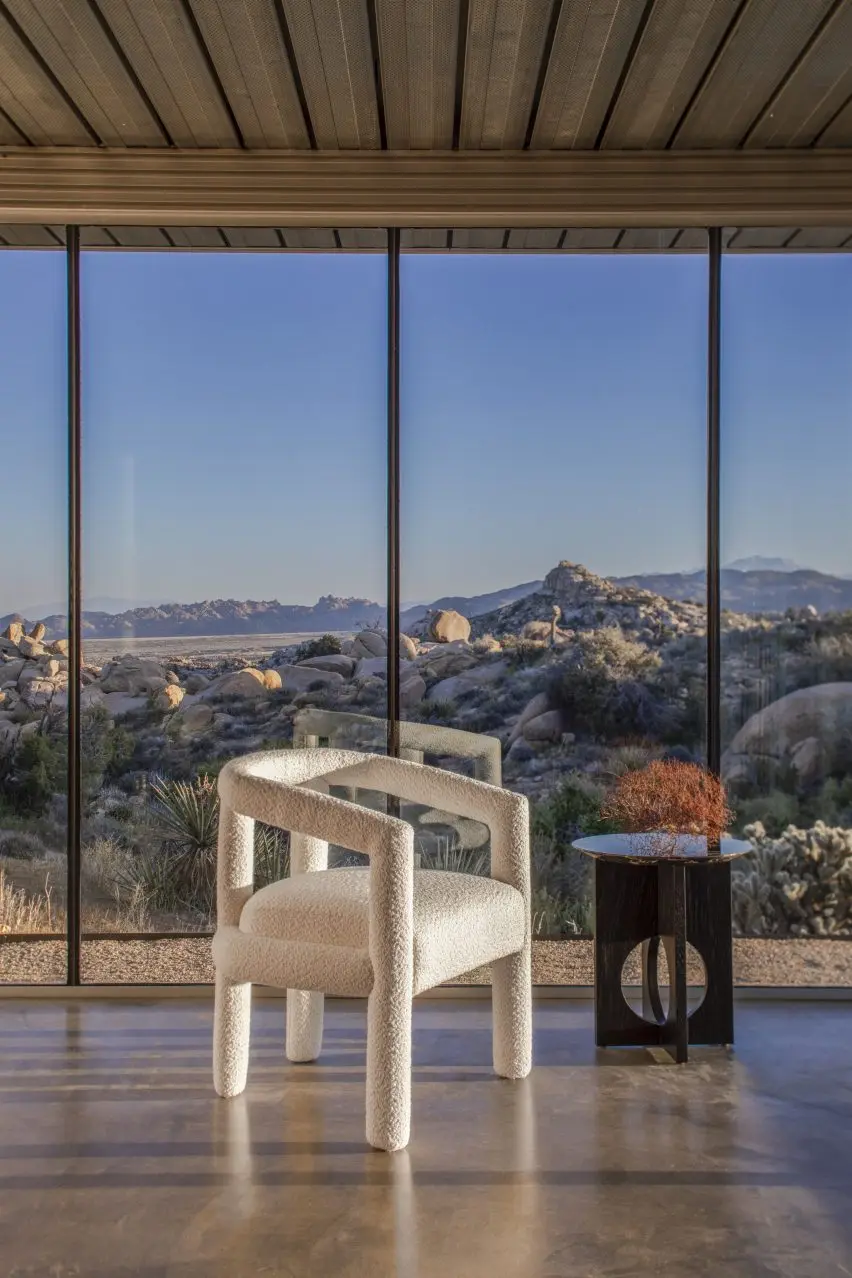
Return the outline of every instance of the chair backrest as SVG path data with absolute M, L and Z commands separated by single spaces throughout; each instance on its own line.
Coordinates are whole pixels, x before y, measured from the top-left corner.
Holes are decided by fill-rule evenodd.
M 218 904 L 220 920 L 231 925 L 252 891 L 254 824 L 257 820 L 292 832 L 304 839 L 347 847 L 372 857 L 383 850 L 413 860 L 413 829 L 407 822 L 328 794 L 329 786 L 380 790 L 412 803 L 441 808 L 486 824 L 491 832 L 491 876 L 518 887 L 529 901 L 529 811 L 526 797 L 450 771 L 388 756 L 326 748 L 295 749 L 254 753 L 228 762 L 219 774 L 220 813 L 218 867 Z
M 472 761 L 475 779 L 497 786 L 502 785 L 502 748 L 499 739 L 485 734 L 468 732 L 446 726 L 401 720 L 399 726 L 401 755 L 410 761 L 422 763 L 425 755 L 464 759 Z M 372 736 L 379 742 L 386 736 L 387 722 L 377 717 L 311 707 L 307 707 L 297 712 L 293 722 L 293 747 L 314 747 L 324 738 L 333 746 L 340 735 L 346 734 L 357 737 Z

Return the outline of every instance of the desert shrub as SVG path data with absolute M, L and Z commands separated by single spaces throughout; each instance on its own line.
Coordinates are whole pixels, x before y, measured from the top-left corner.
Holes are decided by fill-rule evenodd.
M 341 654 L 341 641 L 332 634 L 327 633 L 316 639 L 304 641 L 297 648 L 293 656 L 293 662 L 298 662 L 318 657 Z
M 547 799 L 538 801 L 533 805 L 532 822 L 533 833 L 566 849 L 577 838 L 583 835 L 610 832 L 614 826 L 602 817 L 601 809 L 606 797 L 606 791 L 604 787 L 584 774 L 574 772 L 568 774 Z
M 673 730 L 677 717 L 661 686 L 655 682 L 661 663 L 659 655 L 641 644 L 628 639 L 616 627 L 605 627 L 600 630 L 579 635 L 564 656 L 553 669 L 547 688 L 551 706 L 561 711 L 570 729 L 596 738 L 657 737 Z
M 83 846 L 81 864 L 84 883 L 89 884 L 111 896 L 115 895 L 117 888 L 124 876 L 129 855 L 127 847 L 114 838 L 101 836 L 91 840 Z
M 288 750 L 292 748 L 292 738 L 287 738 L 279 736 L 263 737 L 259 748 L 266 751 Z M 218 765 L 221 769 L 222 764 Z
M 656 756 L 655 751 L 644 744 L 626 744 L 614 748 L 610 753 L 605 766 L 605 773 L 614 778 L 620 777 L 629 771 L 636 771 L 648 765 Z
M 579 902 L 552 895 L 545 890 L 540 888 L 533 891 L 531 902 L 531 913 L 532 935 L 540 939 L 562 939 L 587 935 L 592 931 L 591 912 L 591 904 L 584 902 Z
M 11 829 L 0 831 L 0 856 L 12 859 L 34 861 L 44 858 L 48 850 L 38 836 L 26 830 Z
M 105 707 L 96 706 L 84 711 L 80 719 L 81 740 L 82 780 L 84 795 L 91 795 L 101 788 L 106 777 L 114 778 L 124 771 L 132 756 L 135 744 L 133 736 L 126 728 L 114 724 Z
M 227 760 L 223 759 L 206 759 L 195 762 L 194 767 L 195 771 L 198 776 L 205 776 L 209 778 L 216 778 Z
M 508 658 L 510 668 L 515 669 L 538 664 L 550 651 L 549 643 L 543 641 L 507 634 L 501 640 L 503 651 Z
M 601 811 L 603 817 L 614 822 L 617 828 L 629 833 L 653 831 L 706 835 L 708 839 L 718 839 L 733 821 L 733 814 L 728 806 L 725 788 L 718 778 L 699 765 L 668 760 L 656 760 L 640 770 L 627 772 L 620 777 Z
M 801 812 L 803 807 L 809 819 L 808 824 L 815 824 L 818 819 L 830 826 L 852 827 L 852 775 L 848 774 L 841 777 L 829 777 L 820 788 L 807 797 L 804 803 L 798 801 L 799 813 L 795 819 L 797 823 L 802 824 Z
M 452 724 L 457 716 L 457 706 L 455 701 L 451 699 L 438 699 L 436 700 L 423 700 L 419 705 L 420 716 L 424 722 L 432 722 Z
M 546 836 L 538 835 L 533 840 L 531 863 L 533 930 L 535 935 L 552 937 L 578 934 L 591 931 L 591 865 L 587 858 L 573 849 Z
M 772 790 L 766 795 L 737 799 L 737 825 L 741 828 L 760 822 L 770 836 L 777 837 L 789 825 L 795 822 L 799 817 L 800 803 L 794 795 L 778 790 Z
M 4 781 L 4 798 L 14 812 L 38 817 L 46 812 L 53 794 L 65 785 L 65 762 L 68 754 L 50 737 L 38 732 L 19 742 L 12 757 L 10 769 Z

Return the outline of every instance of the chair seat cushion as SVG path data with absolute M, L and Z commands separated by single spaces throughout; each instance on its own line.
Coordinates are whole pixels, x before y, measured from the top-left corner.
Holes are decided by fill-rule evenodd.
M 523 896 L 513 887 L 488 877 L 444 871 L 420 870 L 414 873 L 414 993 L 425 990 L 506 955 L 518 952 L 524 944 L 526 922 Z M 366 868 L 342 868 L 296 875 L 261 888 L 247 902 L 240 917 L 240 930 L 254 935 L 323 946 L 367 950 L 369 941 L 370 870 Z

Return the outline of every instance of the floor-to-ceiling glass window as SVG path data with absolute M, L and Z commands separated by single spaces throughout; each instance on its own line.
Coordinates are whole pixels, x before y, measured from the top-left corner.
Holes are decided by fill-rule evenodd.
M 845 985 L 852 979 L 852 933 L 852 543 L 848 523 L 848 483 L 852 462 L 852 257 L 838 250 L 852 237 L 850 227 L 795 232 L 784 228 L 731 232 L 723 262 L 722 435 L 723 677 L 724 771 L 736 810 L 738 827 L 754 844 L 754 854 L 733 869 L 734 930 L 763 943 L 739 947 L 738 977 L 745 982 L 790 985 Z
M 0 481 L 5 519 L 0 556 L 0 982 L 48 982 L 65 980 L 67 696 L 67 464 L 65 254 L 58 251 L 0 250 Z
M 623 772 L 659 758 L 705 761 L 705 604 L 707 265 L 705 233 L 668 231 L 417 232 L 404 234 L 401 268 L 402 572 L 402 744 L 449 767 L 473 768 L 527 794 L 532 801 L 535 979 L 547 983 L 590 981 L 590 906 L 588 865 L 569 846 L 576 835 L 604 829 L 602 811 L 613 784 Z M 448 812 L 413 811 L 422 863 L 487 873 L 487 830 Z
M 83 752 L 83 971 L 85 980 L 193 981 L 211 978 L 208 939 L 142 939 L 144 935 L 208 932 L 213 924 L 218 771 L 227 759 L 249 751 L 329 738 L 333 731 L 367 748 L 383 749 L 386 736 L 386 258 L 379 252 L 335 253 L 333 233 L 246 232 L 271 239 L 280 252 L 209 252 L 92 250 L 82 253 L 82 315 L 84 455 Z M 287 872 L 287 836 L 259 826 L 255 851 L 256 883 Z M 227 242 L 239 246 L 240 233 L 230 229 Z

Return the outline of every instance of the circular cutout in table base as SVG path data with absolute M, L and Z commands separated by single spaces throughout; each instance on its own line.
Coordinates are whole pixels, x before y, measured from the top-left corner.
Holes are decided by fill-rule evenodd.
M 669 973 L 665 947 L 661 937 L 655 937 L 634 947 L 627 957 L 622 968 L 621 981 L 622 994 L 627 1004 L 637 1015 L 651 1023 L 664 1023 L 668 1015 L 669 999 Z M 693 1014 L 704 1000 L 707 980 L 705 964 L 699 952 L 687 942 L 687 967 L 688 1015 Z M 643 950 L 647 944 L 649 951 L 650 977 L 649 988 L 650 999 L 647 1007 L 643 1007 L 642 980 Z

